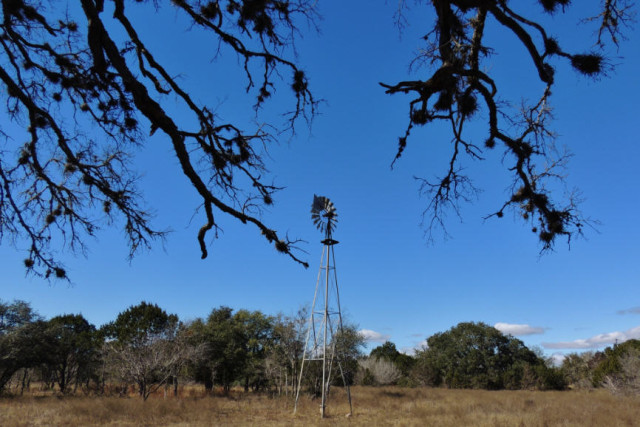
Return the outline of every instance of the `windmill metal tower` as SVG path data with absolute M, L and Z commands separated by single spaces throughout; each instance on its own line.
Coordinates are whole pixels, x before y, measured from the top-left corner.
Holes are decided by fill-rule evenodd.
M 349 386 L 345 378 L 342 356 L 337 340 L 343 332 L 343 327 L 335 262 L 334 246 L 340 242 L 333 239 L 332 235 L 337 223 L 337 212 L 335 206 L 328 198 L 314 195 L 311 211 L 312 220 L 320 232 L 324 234 L 323 249 L 318 276 L 311 308 L 307 334 L 298 384 L 294 409 L 296 412 L 305 365 L 309 366 L 312 363 L 322 363 L 322 392 L 321 417 L 325 417 L 325 410 L 331 382 L 331 376 L 336 364 L 346 390 L 349 403 L 349 416 L 352 411 L 352 405 Z M 320 295 L 320 306 L 316 307 Z

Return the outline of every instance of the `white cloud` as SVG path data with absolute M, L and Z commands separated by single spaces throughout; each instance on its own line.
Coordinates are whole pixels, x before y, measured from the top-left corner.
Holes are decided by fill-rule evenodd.
M 378 343 L 383 343 L 389 340 L 390 335 L 384 334 L 371 330 L 363 329 L 357 332 L 364 337 L 365 341 L 369 343 L 375 342 Z
M 427 348 L 427 341 L 426 339 L 421 341 L 412 347 L 404 347 L 399 350 L 402 353 L 411 356 L 415 356 L 415 355 L 418 350 L 422 350 L 426 348 Z
M 543 334 L 545 329 L 541 327 L 534 327 L 527 324 L 512 324 L 499 322 L 494 325 L 494 327 L 505 334 L 510 334 L 516 336 L 530 335 L 537 334 Z
M 553 353 L 550 357 L 553 365 L 557 367 L 562 365 L 563 362 L 566 357 L 566 355 L 561 353 Z
M 620 315 L 629 314 L 640 314 L 640 307 L 633 307 L 631 308 L 617 311 L 617 314 L 622 314 Z
M 572 341 L 548 343 L 542 343 L 542 346 L 547 349 L 595 349 L 611 345 L 617 342 L 620 343 L 632 339 L 640 339 L 640 326 L 638 326 L 625 331 L 626 332 L 617 331 L 606 333 L 596 335 L 586 339 L 579 339 Z

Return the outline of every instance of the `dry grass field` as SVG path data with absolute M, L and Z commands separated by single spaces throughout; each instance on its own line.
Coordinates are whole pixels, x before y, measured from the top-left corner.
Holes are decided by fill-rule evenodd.
M 348 405 L 344 391 L 333 388 L 327 408 L 328 418 L 319 419 L 319 401 L 301 397 L 297 414 L 293 415 L 293 403 L 290 398 L 234 392 L 229 396 L 205 396 L 192 389 L 181 390 L 181 397 L 164 399 L 162 393 L 151 397 L 146 403 L 136 397 L 58 397 L 50 395 L 0 398 L 0 426 L 84 426 L 99 425 L 122 426 L 273 426 L 281 425 L 308 426 L 352 425 L 357 426 L 592 426 L 640 426 L 640 397 L 614 396 L 603 390 L 588 392 L 569 391 L 564 392 L 492 391 L 454 390 L 421 388 L 413 389 L 390 387 L 383 388 L 353 387 L 352 392 L 354 414 L 347 418 Z

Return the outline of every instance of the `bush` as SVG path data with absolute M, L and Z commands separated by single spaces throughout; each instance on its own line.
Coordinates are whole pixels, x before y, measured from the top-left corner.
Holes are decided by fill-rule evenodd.
M 450 388 L 497 389 L 564 389 L 564 381 L 560 372 L 546 366 L 544 361 L 524 345 L 522 341 L 510 336 L 503 335 L 499 330 L 483 323 L 464 322 L 443 333 L 438 333 L 428 338 L 427 343 L 428 347 L 416 355 L 417 360 L 414 370 L 414 378 L 422 384 L 434 386 L 443 385 Z
M 401 371 L 397 368 L 393 362 L 380 358 L 370 357 L 358 360 L 358 374 L 357 379 L 359 379 L 358 384 L 365 385 L 387 385 L 396 384 L 402 375 Z
M 636 395 L 640 394 L 640 351 L 636 348 L 629 348 L 619 359 L 619 371 L 606 376 L 603 382 L 604 387 L 616 394 L 632 394 Z

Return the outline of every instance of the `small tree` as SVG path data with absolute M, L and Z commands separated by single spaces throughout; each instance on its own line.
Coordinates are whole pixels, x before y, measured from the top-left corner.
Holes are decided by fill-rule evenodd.
M 398 380 L 402 377 L 402 373 L 393 362 L 387 359 L 370 356 L 371 357 L 359 359 L 358 362 L 359 367 L 356 382 L 363 385 L 387 385 L 396 384 Z
M 373 349 L 370 354 L 370 358 L 382 359 L 390 361 L 400 370 L 405 379 L 408 379 L 415 362 L 414 358 L 398 351 L 394 343 L 387 341 L 383 344 Z
M 603 382 L 604 387 L 614 393 L 640 395 L 640 349 L 635 347 L 631 347 L 620 357 L 619 362 L 620 369 L 617 373 L 611 374 L 606 376 Z
M 438 333 L 428 338 L 427 343 L 428 347 L 417 352 L 416 377 L 428 385 L 444 385 L 452 388 L 509 389 L 526 388 L 564 388 L 563 383 L 556 373 L 546 366 L 544 361 L 526 347 L 522 341 L 512 337 L 503 335 L 499 330 L 483 323 L 463 322 L 443 333 Z
M 594 358 L 594 352 L 585 352 L 580 354 L 576 353 L 569 353 L 564 359 L 561 366 L 561 370 L 568 384 L 574 388 L 593 388 L 592 369 L 591 362 Z
M 635 351 L 640 351 L 640 340 L 632 339 L 605 349 L 598 358 L 598 363 L 593 369 L 593 373 L 592 377 L 594 385 L 599 386 L 603 385 L 608 377 L 609 380 L 614 379 L 614 383 L 618 383 L 617 379 L 622 375 L 622 360 L 627 354 L 631 353 L 635 354 Z
M 229 391 L 234 382 L 241 382 L 247 391 L 250 387 L 258 390 L 266 385 L 267 381 L 265 361 L 273 340 L 273 318 L 258 311 L 239 310 L 234 314 L 231 308 L 222 306 L 213 310 L 206 321 L 198 320 L 189 325 L 193 341 L 202 345 L 204 354 L 195 364 L 190 367 L 196 380 L 204 382 L 206 390 L 211 390 L 215 384 L 221 385 L 225 391 Z
M 47 362 L 52 348 L 50 336 L 47 332 L 47 325 L 32 309 L 28 303 L 17 300 L 12 303 L 6 303 L 0 300 L 0 392 L 4 391 L 11 378 L 20 370 L 32 368 Z
M 139 394 L 145 400 L 156 390 L 176 374 L 179 368 L 185 364 L 193 355 L 197 351 L 189 345 L 186 339 L 179 339 L 178 335 L 179 327 L 178 317 L 173 314 L 168 314 L 156 305 L 141 301 L 139 305 L 131 307 L 118 315 L 117 319 L 103 328 L 108 340 L 105 346 L 105 353 L 109 364 L 115 375 L 124 381 L 137 384 Z
M 379 346 L 375 348 L 371 351 L 369 357 L 377 359 L 383 359 L 394 362 L 400 353 L 398 351 L 395 344 L 387 340 L 386 342 Z
M 284 379 L 285 394 L 289 392 L 289 387 L 295 395 L 298 379 L 298 372 L 303 354 L 305 341 L 305 329 L 308 317 L 306 309 L 300 309 L 295 317 L 291 317 L 280 315 L 276 316 L 273 327 L 273 341 L 269 351 L 268 357 L 272 366 L 275 365 L 273 372 L 276 373 L 278 383 L 281 384 L 283 375 Z
M 205 356 L 201 360 L 197 369 L 198 379 L 204 381 L 206 390 L 211 390 L 214 384 L 220 384 L 227 393 L 235 380 L 239 380 L 244 371 L 248 355 L 243 345 L 243 334 L 234 321 L 233 310 L 224 306 L 212 310 L 205 323 L 195 324 L 199 333 L 199 340 L 206 345 L 205 350 Z
M 348 386 L 354 383 L 355 376 L 358 370 L 358 359 L 362 357 L 362 352 L 365 345 L 365 339 L 358 331 L 356 325 L 350 324 L 344 324 L 342 328 L 335 331 L 332 344 L 335 348 L 336 357 L 340 360 L 342 367 L 342 372 L 340 372 L 338 363 L 333 363 L 334 372 L 332 373 L 333 383 L 337 385 L 344 385 L 341 378 L 342 373 Z
M 95 326 L 89 323 L 82 315 L 63 315 L 54 317 L 47 322 L 47 332 L 51 336 L 53 347 L 49 357 L 48 367 L 58 385 L 61 392 L 66 393 L 76 390 L 78 385 L 84 381 L 88 381 L 97 365 L 101 343 L 97 336 Z

